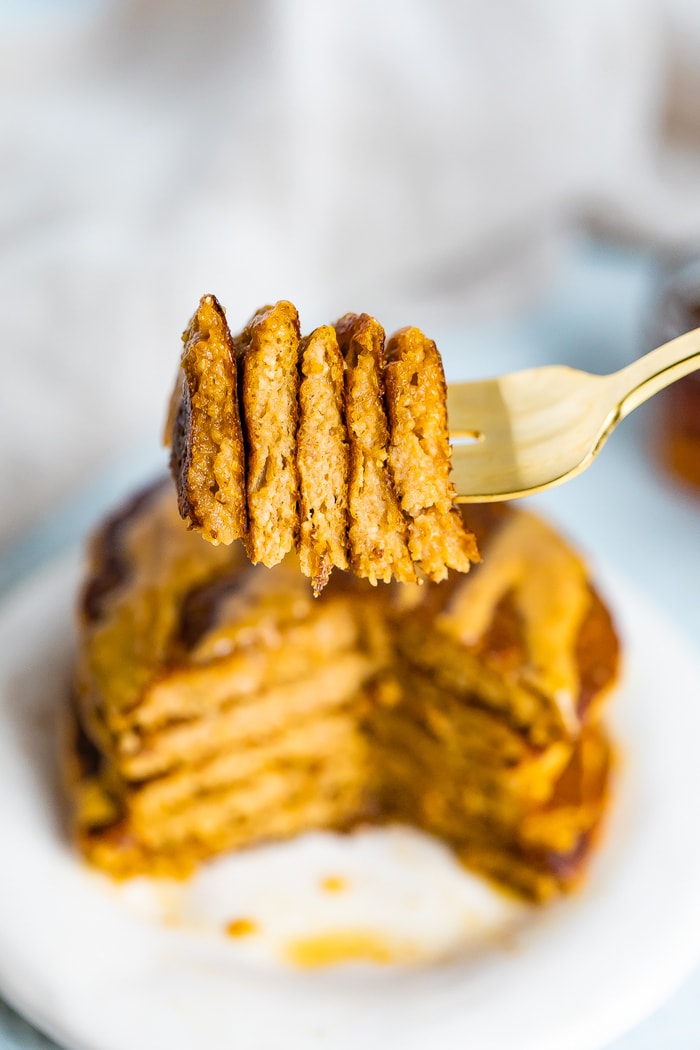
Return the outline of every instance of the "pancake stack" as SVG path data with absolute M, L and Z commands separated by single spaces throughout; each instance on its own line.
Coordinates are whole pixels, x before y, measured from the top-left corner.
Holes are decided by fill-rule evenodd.
M 450 568 L 463 573 L 480 557 L 472 534 L 452 506 L 455 493 L 449 479 L 450 463 L 444 371 L 436 346 L 416 329 L 404 329 L 391 338 L 385 352 L 385 333 L 377 321 L 367 315 L 347 314 L 333 326 L 322 326 L 302 340 L 296 308 L 286 300 L 259 310 L 239 336 L 230 335 L 223 310 L 214 296 L 204 296 L 184 335 L 184 348 L 165 433 L 182 517 L 213 544 L 228 544 L 241 537 L 251 562 L 272 567 L 296 548 L 302 573 L 311 578 L 316 596 L 327 583 L 333 568 L 347 569 L 371 582 L 443 580 Z
M 604 809 L 609 775 L 609 748 L 600 720 L 601 705 L 616 677 L 618 650 L 614 628 L 577 555 L 553 531 L 532 516 L 504 507 L 471 507 L 469 514 L 485 559 L 465 577 L 454 573 L 441 585 L 391 585 L 378 591 L 349 572 L 336 572 L 320 598 L 313 599 L 292 551 L 272 569 L 250 563 L 241 544 L 212 546 L 184 527 L 170 481 L 145 491 L 105 524 L 94 537 L 79 615 L 79 655 L 66 752 L 75 837 L 86 858 L 117 878 L 139 873 L 184 874 L 214 854 L 315 829 L 347 830 L 370 823 L 407 823 L 446 841 L 469 867 L 530 900 L 543 900 L 573 885 L 580 874 Z M 338 381 L 333 331 L 320 330 L 301 349 L 311 373 L 320 378 L 314 395 L 323 399 Z M 333 548 L 331 514 L 322 528 L 329 553 Z

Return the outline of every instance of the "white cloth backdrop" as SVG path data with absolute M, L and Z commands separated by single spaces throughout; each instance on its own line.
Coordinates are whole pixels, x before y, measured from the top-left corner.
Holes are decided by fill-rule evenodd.
M 544 285 L 568 236 L 584 223 L 665 246 L 700 243 L 700 121 L 694 103 L 700 89 L 700 7 L 692 0 L 501 0 L 384 0 L 256 0 L 46 3 L 0 1 L 0 440 L 3 451 L 0 545 L 6 545 L 160 419 L 179 352 L 178 337 L 201 292 L 218 293 L 236 327 L 261 303 L 288 296 L 299 305 L 305 329 L 350 309 L 374 311 L 388 326 L 506 309 Z

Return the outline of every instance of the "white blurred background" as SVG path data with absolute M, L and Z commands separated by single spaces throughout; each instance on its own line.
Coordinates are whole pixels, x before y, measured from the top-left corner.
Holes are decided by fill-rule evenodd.
M 659 279 L 678 259 L 700 253 L 700 0 L 353 0 L 0 0 L 0 437 L 3 505 L 0 521 L 0 590 L 79 535 L 118 495 L 162 461 L 157 441 L 180 350 L 179 336 L 202 293 L 214 292 L 226 307 L 234 331 L 262 303 L 290 297 L 298 305 L 305 331 L 350 310 L 374 312 L 387 328 L 416 323 L 437 338 L 452 376 L 468 377 L 558 360 L 605 372 L 648 349 Z M 641 410 L 623 425 L 590 471 L 538 503 L 591 554 L 638 583 L 697 648 L 700 637 L 699 499 L 651 465 L 652 416 Z M 656 1017 L 614 1045 L 616 1050 L 700 1046 L 700 968 Z M 48 1046 L 0 1002 L 0 1048 Z
M 262 303 L 285 297 L 297 302 L 305 330 L 351 309 L 375 312 L 387 327 L 410 322 L 429 327 L 503 316 L 541 297 L 555 279 L 571 242 L 585 231 L 663 254 L 693 249 L 700 239 L 700 6 L 696 0 L 453 0 L 333 3 L 326 0 L 42 0 L 0 0 L 0 329 L 2 336 L 0 439 L 4 452 L 0 547 L 7 548 L 146 432 L 157 434 L 179 353 L 179 335 L 202 292 L 218 294 L 235 329 Z M 464 375 L 485 370 L 477 355 L 461 363 Z

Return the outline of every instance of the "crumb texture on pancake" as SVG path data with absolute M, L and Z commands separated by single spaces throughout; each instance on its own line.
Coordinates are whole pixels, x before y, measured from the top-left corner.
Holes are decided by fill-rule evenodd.
M 299 477 L 300 525 L 298 551 L 302 572 L 312 579 L 313 591 L 317 596 L 328 581 L 332 567 L 347 568 L 347 502 L 349 455 L 344 406 L 344 364 L 333 326 L 324 326 L 315 330 L 303 343 L 301 355 L 301 377 L 299 393 L 299 425 L 297 439 L 297 462 Z
M 453 507 L 455 492 L 449 478 L 451 463 L 446 403 L 447 391 L 441 358 L 434 343 L 417 328 L 407 327 L 394 334 L 387 345 L 385 376 L 387 410 L 391 433 L 388 462 L 401 507 L 408 519 L 408 544 L 412 559 L 426 576 L 437 582 L 445 578 L 449 568 L 465 573 L 479 557 L 475 539 Z
M 257 312 L 234 343 L 242 374 L 242 408 L 247 461 L 246 491 L 250 531 L 244 539 L 251 561 L 269 566 L 276 564 L 293 548 L 298 528 L 298 475 L 296 463 L 296 436 L 298 417 L 298 366 L 300 337 L 297 311 L 291 303 L 283 301 Z
M 232 341 L 223 309 L 213 295 L 203 297 L 184 334 L 180 376 L 171 403 L 166 439 L 171 446 L 171 468 L 178 491 L 178 504 L 181 515 L 210 542 L 228 544 L 245 534 L 247 521 L 245 494 L 245 460 L 237 390 L 237 371 Z
M 454 507 L 444 374 L 438 348 L 416 328 L 403 328 L 390 339 L 385 363 L 383 327 L 368 314 L 349 314 L 301 339 L 298 312 L 287 300 L 260 309 L 238 337 L 231 338 L 221 309 L 212 295 L 204 297 L 188 331 L 182 371 L 172 396 L 166 429 L 172 440 L 171 468 L 178 487 L 180 513 L 209 540 L 226 543 L 241 536 L 251 561 L 273 567 L 296 547 L 302 572 L 311 579 L 315 596 L 325 587 L 334 568 L 346 569 L 374 584 L 394 580 L 404 583 L 444 580 L 449 569 L 464 573 L 479 557 L 475 539 Z
M 67 715 L 64 772 L 71 804 L 73 834 L 87 859 L 113 876 L 184 874 L 215 854 L 313 830 L 400 823 L 416 826 L 444 841 L 467 866 L 520 896 L 539 901 L 572 888 L 580 878 L 606 808 L 611 750 L 600 714 L 617 675 L 618 645 L 612 621 L 576 553 L 540 520 L 505 506 L 469 508 L 485 558 L 466 578 L 454 573 L 440 585 L 374 587 L 348 572 L 336 572 L 318 600 L 313 598 L 293 552 L 272 569 L 249 563 L 241 544 L 212 546 L 182 527 L 170 483 L 150 489 L 108 520 L 93 539 L 80 611 L 74 697 Z
M 383 374 L 384 331 L 377 321 L 368 315 L 347 314 L 335 326 L 345 361 L 346 417 L 350 447 L 350 462 L 348 496 L 350 565 L 357 576 L 369 579 L 372 584 L 394 578 L 401 582 L 415 582 L 416 576 L 409 552 L 407 524 L 394 491 L 387 468 L 389 433 L 384 405 Z

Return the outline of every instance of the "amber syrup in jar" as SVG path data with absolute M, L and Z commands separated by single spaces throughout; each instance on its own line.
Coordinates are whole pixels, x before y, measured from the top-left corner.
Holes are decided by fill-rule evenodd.
M 700 370 L 673 384 L 659 396 L 659 416 L 657 451 L 662 464 L 675 476 L 692 485 L 700 492 Z M 667 281 L 660 300 L 659 309 L 653 329 L 655 345 L 659 345 L 689 330 L 700 327 L 700 259 L 681 268 Z

